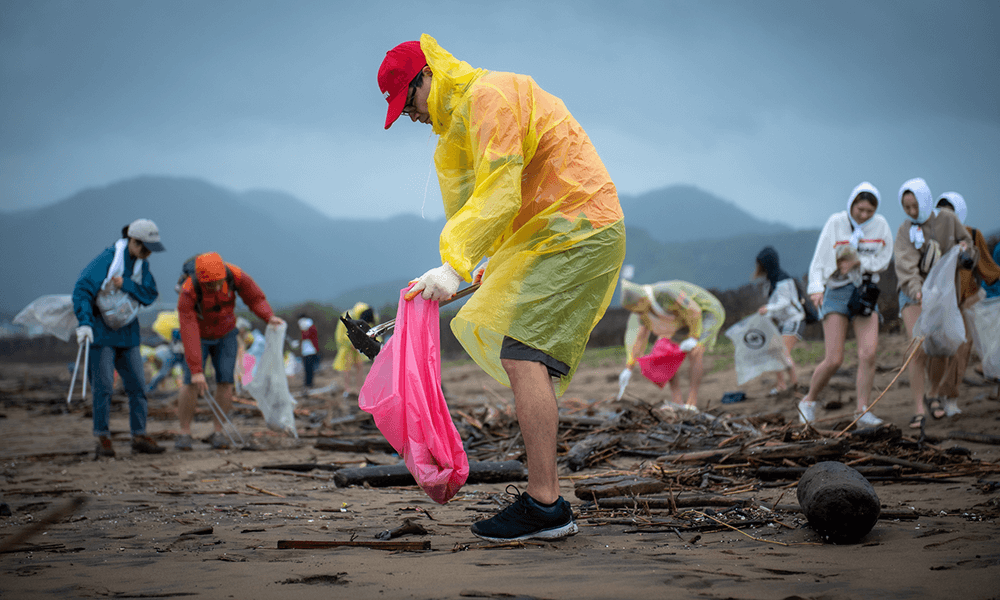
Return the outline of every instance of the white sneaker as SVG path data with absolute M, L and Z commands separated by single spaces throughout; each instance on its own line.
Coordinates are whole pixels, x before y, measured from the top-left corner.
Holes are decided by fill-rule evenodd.
M 799 418 L 799 423 L 810 423 L 815 421 L 815 402 L 808 402 L 803 400 L 798 403 L 798 409 L 800 413 Z
M 957 403 L 957 399 L 951 398 L 953 399 L 944 399 L 943 403 L 945 411 L 947 417 L 951 417 L 962 413 L 961 409 L 958 408 Z
M 857 423 L 866 427 L 877 427 L 885 422 L 870 412 L 868 412 L 863 414 L 860 418 Z

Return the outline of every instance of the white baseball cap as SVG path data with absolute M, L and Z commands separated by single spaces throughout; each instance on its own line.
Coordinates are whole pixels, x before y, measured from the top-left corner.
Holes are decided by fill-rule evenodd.
M 128 226 L 127 236 L 139 240 L 147 248 L 152 252 L 160 252 L 166 250 L 160 240 L 160 234 L 156 225 L 153 221 L 146 219 L 137 219 Z

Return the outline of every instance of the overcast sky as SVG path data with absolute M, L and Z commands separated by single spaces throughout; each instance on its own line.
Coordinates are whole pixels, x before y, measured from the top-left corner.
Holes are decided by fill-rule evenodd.
M 867 179 L 883 192 L 883 212 L 895 230 L 904 217 L 895 195 L 905 178 L 924 176 L 935 195 L 954 189 L 969 202 L 969 225 L 1000 228 L 1000 1 L 663 1 L 351 2 L 287 0 L 1 0 L 0 5 L 0 210 L 16 210 L 54 203 L 82 189 L 144 174 L 198 177 L 237 191 L 263 187 L 291 193 L 333 217 L 383 217 L 405 212 L 436 218 L 443 213 L 431 159 L 436 139 L 429 127 L 403 120 L 384 132 L 385 102 L 377 88 L 376 73 L 385 51 L 428 32 L 447 50 L 476 67 L 529 74 L 545 89 L 562 98 L 590 135 L 622 194 L 634 195 L 672 184 L 691 184 L 730 200 L 757 216 L 799 227 L 820 227 L 832 212 L 844 209 L 851 188 Z

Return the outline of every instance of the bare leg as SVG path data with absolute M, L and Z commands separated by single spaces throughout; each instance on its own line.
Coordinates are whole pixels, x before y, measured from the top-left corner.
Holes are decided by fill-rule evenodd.
M 671 399 L 673 403 L 679 406 L 684 403 L 680 381 L 676 375 L 669 380 L 669 385 L 671 393 Z
M 857 317 L 854 321 L 854 330 L 858 346 L 858 359 L 859 363 L 856 383 L 857 405 L 859 412 L 867 408 L 875 373 L 876 354 L 878 342 L 878 315 L 874 313 L 868 317 Z
M 923 400 L 925 388 L 925 369 L 926 357 L 921 344 L 917 348 L 908 368 L 908 372 L 910 379 L 910 385 L 913 396 L 915 415 L 924 415 L 925 410 Z M 917 305 L 908 305 L 901 311 L 908 335 L 912 339 L 914 326 L 921 312 L 921 307 Z
M 687 405 L 693 407 L 697 407 L 698 394 L 704 370 L 703 365 L 703 359 L 705 351 L 704 346 L 699 345 L 689 353 L 688 358 L 690 362 L 690 383 L 689 394 L 687 400 Z
M 185 384 L 178 395 L 177 408 L 180 429 L 182 434 L 187 435 L 191 435 L 191 424 L 195 412 L 195 408 L 198 396 L 198 389 L 196 385 L 192 384 Z
M 228 415 L 232 408 L 232 404 L 234 385 L 230 383 L 219 383 L 217 385 L 215 398 L 220 408 L 224 414 Z M 221 432 L 223 428 L 221 423 L 217 417 L 213 414 L 213 423 L 216 432 Z
M 791 351 L 799 339 L 793 335 L 783 335 L 783 341 L 785 345 L 785 355 L 789 365 L 787 371 L 789 382 L 787 387 L 794 388 L 797 384 L 797 377 L 796 366 L 791 355 Z
M 814 371 L 811 377 L 809 391 L 802 401 L 809 402 L 815 402 L 843 361 L 843 352 L 849 318 L 841 314 L 833 313 L 826 315 L 823 321 L 824 341 L 824 358 Z
M 527 455 L 528 484 L 526 492 L 537 501 L 546 504 L 554 503 L 560 495 L 556 459 L 558 424 L 558 407 L 552 381 L 544 364 L 536 362 L 507 359 L 502 359 L 501 363 L 510 380 L 515 400 L 515 408 Z

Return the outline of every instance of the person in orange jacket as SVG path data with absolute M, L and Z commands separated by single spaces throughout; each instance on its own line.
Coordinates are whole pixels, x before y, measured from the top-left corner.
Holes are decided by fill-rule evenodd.
M 182 450 L 192 450 L 191 424 L 197 398 L 209 389 L 204 373 L 205 359 L 211 355 L 217 384 L 216 399 L 221 409 L 226 413 L 231 409 L 234 385 L 235 363 L 238 351 L 238 332 L 235 306 L 237 294 L 254 314 L 271 325 L 282 325 L 284 321 L 275 315 L 264 294 L 251 277 L 235 265 L 224 262 L 219 254 L 213 252 L 196 256 L 193 260 L 193 276 L 187 278 L 181 286 L 178 304 L 181 337 L 184 347 L 184 386 L 178 398 L 178 414 L 181 433 L 175 440 L 175 448 Z M 228 448 L 230 443 L 222 433 L 222 423 L 213 415 L 214 432 L 208 441 L 214 449 Z

